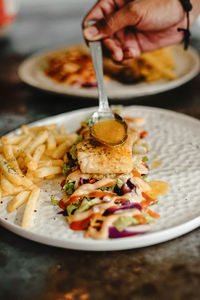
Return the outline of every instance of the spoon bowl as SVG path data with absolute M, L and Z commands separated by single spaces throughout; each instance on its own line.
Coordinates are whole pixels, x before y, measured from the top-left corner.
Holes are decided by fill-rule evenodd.
M 126 140 L 127 136 L 127 126 L 125 122 L 119 115 L 113 114 L 109 107 L 108 100 L 105 90 L 103 76 L 102 52 L 101 44 L 98 40 L 97 42 L 89 42 L 89 45 L 93 64 L 97 80 L 98 87 L 99 103 L 99 109 L 91 116 L 89 124 L 90 132 L 91 136 L 99 142 L 106 145 L 110 146 L 114 146 L 122 144 Z M 113 137 L 110 143 L 108 138 L 103 138 L 107 136 Z M 102 131 L 98 134 L 97 128 Z M 100 126 L 95 126 L 98 122 Z M 107 131 L 112 130 L 111 133 Z

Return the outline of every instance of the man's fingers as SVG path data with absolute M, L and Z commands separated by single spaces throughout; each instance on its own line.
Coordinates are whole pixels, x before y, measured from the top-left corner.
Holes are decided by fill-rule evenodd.
M 98 40 L 104 38 L 111 37 L 114 33 L 127 26 L 136 26 L 140 20 L 140 17 L 136 10 L 134 10 L 134 1 L 133 3 L 129 3 L 122 8 L 115 12 L 100 20 L 96 22 L 95 26 L 90 26 L 84 29 L 84 37 L 88 40 L 93 41 Z
M 93 21 L 101 20 L 102 19 L 106 16 L 112 13 L 116 10 L 116 6 L 114 1 L 112 0 L 100 0 L 102 1 L 98 1 L 88 13 L 84 19 L 83 22 L 83 28 L 88 26 L 88 24 L 87 23 L 92 20 Z
M 138 42 L 137 37 L 134 31 L 126 30 L 126 29 L 124 30 L 120 30 L 116 35 L 117 39 L 119 40 L 121 45 L 122 45 L 124 60 L 127 59 L 131 59 L 140 56 L 141 52 L 141 50 Z
M 103 45 L 111 52 L 112 59 L 115 61 L 119 61 L 118 62 L 123 60 L 123 52 L 121 48 L 121 47 L 118 46 L 114 39 L 108 38 L 103 41 Z

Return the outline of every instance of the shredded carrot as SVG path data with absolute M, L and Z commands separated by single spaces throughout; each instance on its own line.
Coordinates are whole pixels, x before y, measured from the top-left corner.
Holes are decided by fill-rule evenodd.
M 69 204 L 75 202 L 76 202 L 82 199 L 85 195 L 73 195 L 75 196 L 72 195 L 69 200 L 68 203 Z
M 93 191 L 89 193 L 89 197 L 99 197 L 100 198 L 106 196 L 111 196 L 109 197 L 117 196 L 115 194 L 107 191 L 94 190 L 96 191 Z
M 155 204 L 153 203 L 157 200 L 152 198 L 150 196 L 144 192 L 142 192 L 142 196 L 145 198 L 146 202 L 149 206 L 153 204 Z
M 157 213 L 149 209 L 147 210 L 149 211 L 147 211 L 150 216 L 156 218 L 160 218 L 160 215 Z
M 59 202 L 59 207 L 64 210 L 66 209 L 67 203 L 63 201 L 63 200 L 62 198 Z
M 147 209 L 149 206 L 148 202 L 145 200 L 141 201 L 140 204 L 144 207 L 142 208 Z
M 84 123 L 81 123 L 81 126 L 85 128 L 88 128 L 88 125 Z
M 103 187 L 101 188 L 110 186 L 116 183 L 116 180 L 112 180 L 106 184 L 102 186 Z
M 89 183 L 92 184 L 96 182 L 98 180 L 94 178 L 93 178 L 89 180 Z
M 137 170 L 133 170 L 132 173 L 134 177 L 141 177 L 141 175 Z
M 90 221 L 91 216 L 89 216 L 89 217 L 83 220 L 79 221 L 74 221 L 71 223 L 70 224 L 70 228 L 73 230 L 79 231 L 81 230 L 85 230 L 87 227 Z
M 132 216 L 140 223 L 138 224 L 146 224 L 147 223 L 145 217 L 143 215 L 140 214 Z
M 144 138 L 148 136 L 148 132 L 146 131 L 142 131 L 140 134 L 140 138 Z

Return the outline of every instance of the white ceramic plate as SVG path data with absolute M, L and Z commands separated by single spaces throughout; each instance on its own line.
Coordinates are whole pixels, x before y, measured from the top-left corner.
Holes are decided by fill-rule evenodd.
M 42 190 L 33 221 L 32 227 L 30 231 L 23 229 L 19 226 L 24 207 L 14 213 L 8 214 L 6 208 L 8 201 L 4 198 L 3 203 L 0 203 L 0 224 L 11 231 L 26 238 L 42 243 L 59 247 L 83 250 L 103 251 L 106 250 L 118 250 L 142 247 L 155 244 L 172 239 L 188 232 L 196 228 L 200 225 L 200 191 L 199 187 L 200 173 L 200 121 L 187 116 L 166 110 L 155 108 L 135 106 L 131 106 L 124 109 L 124 114 L 131 116 L 142 116 L 147 120 L 145 128 L 149 133 L 148 141 L 150 145 L 150 160 L 153 160 L 156 155 L 163 164 L 160 168 L 152 169 L 149 176 L 149 180 L 162 180 L 170 183 L 170 191 L 167 196 L 161 197 L 158 205 L 153 206 L 153 210 L 161 214 L 161 219 L 156 221 L 152 226 L 152 231 L 143 235 L 119 239 L 101 240 L 95 240 L 88 238 L 84 238 L 83 232 L 76 232 L 71 230 L 62 216 L 57 214 L 59 208 L 55 207 L 50 204 L 50 194 L 61 196 L 60 185 L 60 180 L 42 183 Z M 90 115 L 94 110 L 94 108 L 89 108 L 67 113 L 36 122 L 35 125 L 40 125 L 52 123 L 65 124 L 71 132 L 78 128 L 80 122 Z
M 154 94 L 175 88 L 189 81 L 199 73 L 200 67 L 199 55 L 191 46 L 188 51 L 184 50 L 182 45 L 175 45 L 173 48 L 173 57 L 175 64 L 175 69 L 176 79 L 172 81 L 162 80 L 151 83 L 142 82 L 140 83 L 130 85 L 126 85 L 113 80 L 106 83 L 106 88 L 109 99 L 121 100 L 148 95 Z M 59 50 L 38 54 L 29 58 L 22 63 L 19 68 L 19 75 L 22 81 L 36 88 L 65 95 L 69 95 L 81 97 L 97 98 L 97 88 L 81 88 L 64 86 L 45 76 L 41 70 L 41 63 L 49 54 L 58 53 L 65 49 L 59 49 Z

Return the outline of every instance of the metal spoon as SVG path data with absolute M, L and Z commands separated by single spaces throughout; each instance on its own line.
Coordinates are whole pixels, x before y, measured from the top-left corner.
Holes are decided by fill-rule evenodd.
M 109 144 L 113 146 L 118 145 L 122 143 L 126 140 L 127 136 L 127 126 L 125 122 L 119 115 L 115 114 L 113 114 L 109 107 L 108 99 L 105 91 L 103 75 L 102 51 L 101 43 L 98 40 L 97 42 L 89 42 L 89 46 L 91 54 L 93 64 L 96 76 L 98 88 L 99 106 L 98 110 L 91 116 L 89 124 L 90 130 L 92 137 L 98 140 L 96 136 L 93 136 L 92 131 L 92 127 L 94 123 L 99 122 L 105 120 L 116 120 L 124 125 L 125 133 L 123 139 L 114 144 Z M 101 140 L 100 142 L 103 144 L 108 144 Z

